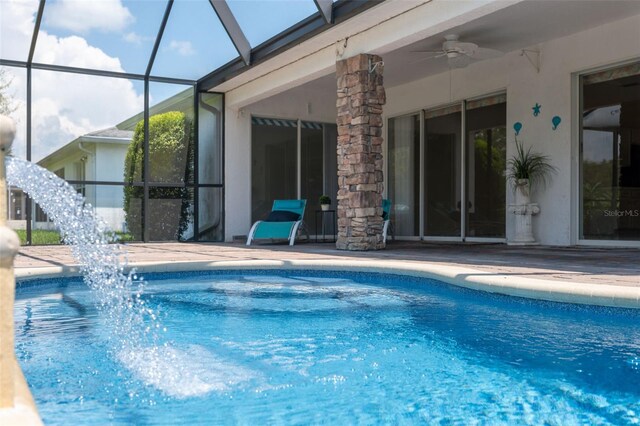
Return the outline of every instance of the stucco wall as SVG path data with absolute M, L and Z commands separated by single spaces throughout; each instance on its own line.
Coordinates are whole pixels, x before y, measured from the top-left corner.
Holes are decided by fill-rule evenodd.
M 251 122 L 249 113 L 226 107 L 225 112 L 225 241 L 231 241 L 234 235 L 247 235 L 251 212 L 251 157 L 250 132 Z

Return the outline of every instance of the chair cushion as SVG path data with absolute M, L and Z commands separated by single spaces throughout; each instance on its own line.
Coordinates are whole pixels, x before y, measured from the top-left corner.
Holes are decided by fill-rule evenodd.
M 296 213 L 288 211 L 282 210 L 275 210 L 270 212 L 269 216 L 264 220 L 267 222 L 294 222 L 300 220 L 300 215 Z

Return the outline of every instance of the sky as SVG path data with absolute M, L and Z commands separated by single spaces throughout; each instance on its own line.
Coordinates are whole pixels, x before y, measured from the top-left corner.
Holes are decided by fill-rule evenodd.
M 34 55 L 34 62 L 110 71 L 144 74 L 167 5 L 167 0 L 47 0 Z M 33 70 L 33 108 L 32 160 L 37 161 L 81 135 L 113 126 L 142 110 L 144 102 L 142 81 Z M 175 0 L 152 70 L 151 75 L 195 80 L 236 58 L 238 54 L 213 10 L 208 0 Z M 313 0 L 228 0 L 228 4 L 250 43 L 254 47 L 317 11 Z M 26 62 L 38 6 L 38 0 L 0 0 L 0 58 Z M 14 155 L 24 157 L 26 125 L 26 72 L 21 68 L 2 67 L 12 82 L 11 90 L 17 109 L 13 116 L 18 122 L 18 132 L 14 149 Z M 150 93 L 152 105 L 182 90 L 186 87 L 152 82 Z

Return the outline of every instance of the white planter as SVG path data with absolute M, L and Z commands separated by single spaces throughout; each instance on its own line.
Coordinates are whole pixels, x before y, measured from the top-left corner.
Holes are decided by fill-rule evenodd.
M 330 207 L 330 204 L 321 204 L 320 206 L 322 211 L 328 211 Z
M 538 204 L 530 202 L 530 189 L 528 180 L 524 179 L 516 181 L 515 192 L 515 204 L 509 205 L 509 212 L 515 215 L 515 236 L 507 242 L 511 245 L 526 245 L 537 244 L 532 231 L 532 216 L 537 215 L 540 211 Z
M 530 190 L 529 183 L 528 179 L 520 179 L 516 182 L 515 193 L 515 205 L 525 205 L 530 204 Z

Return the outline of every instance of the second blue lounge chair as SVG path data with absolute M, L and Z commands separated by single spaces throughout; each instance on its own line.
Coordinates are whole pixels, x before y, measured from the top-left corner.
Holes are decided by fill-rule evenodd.
M 267 219 L 255 222 L 251 228 L 248 236 L 246 245 L 250 245 L 256 239 L 287 239 L 293 247 L 298 230 L 302 225 L 306 204 L 306 200 L 274 200 L 272 210 Z

